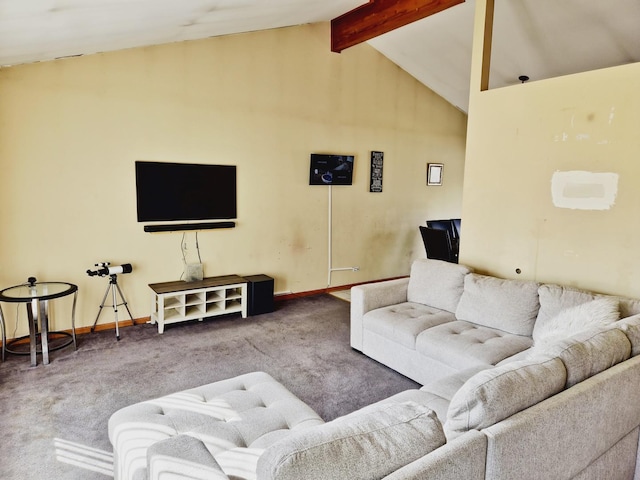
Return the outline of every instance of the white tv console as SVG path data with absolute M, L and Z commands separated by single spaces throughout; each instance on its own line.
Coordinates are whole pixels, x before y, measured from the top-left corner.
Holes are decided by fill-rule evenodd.
M 226 275 L 228 276 L 209 277 L 199 281 L 191 282 L 177 281 L 149 284 L 153 292 L 152 299 L 150 323 L 158 325 L 158 333 L 163 334 L 165 325 L 180 322 L 240 312 L 243 318 L 247 318 L 247 280 L 237 275 Z

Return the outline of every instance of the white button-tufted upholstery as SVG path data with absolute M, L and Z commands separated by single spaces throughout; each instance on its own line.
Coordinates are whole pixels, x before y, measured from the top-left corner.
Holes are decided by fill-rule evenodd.
M 416 351 L 422 354 L 459 370 L 473 367 L 494 365 L 500 361 L 530 347 L 532 343 L 531 338 L 523 336 L 510 334 L 503 331 L 463 321 L 458 320 L 433 327 L 420 333 L 416 341 Z
M 420 332 L 437 325 L 455 320 L 455 315 L 449 312 L 425 305 L 411 302 L 406 302 L 373 310 L 365 314 L 363 318 L 364 328 L 396 342 L 410 349 L 415 349 L 416 338 Z
M 147 479 L 147 450 L 152 444 L 180 435 L 188 435 L 200 439 L 225 473 L 230 476 L 238 476 L 235 470 L 240 463 L 242 469 L 255 470 L 255 464 L 261 451 L 276 441 L 284 437 L 291 431 L 325 423 L 314 411 L 265 372 L 254 372 L 248 374 L 187 390 L 126 407 L 113 414 L 109 421 L 109 437 L 114 449 L 116 480 Z

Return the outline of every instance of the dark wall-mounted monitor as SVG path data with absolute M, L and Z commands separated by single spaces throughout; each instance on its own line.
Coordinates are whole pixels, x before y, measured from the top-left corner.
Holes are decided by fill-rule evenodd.
M 237 217 L 236 184 L 236 167 L 228 165 L 197 164 L 135 161 L 137 211 L 138 222 L 157 221 L 176 221 L 232 219 Z
M 354 156 L 348 155 L 318 154 L 311 154 L 310 163 L 310 172 L 309 185 L 352 185 L 353 170 L 354 164 Z

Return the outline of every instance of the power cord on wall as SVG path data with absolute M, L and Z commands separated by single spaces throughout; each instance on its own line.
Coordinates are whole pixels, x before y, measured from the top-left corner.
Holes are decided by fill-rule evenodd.
M 181 241 L 181 250 L 183 261 L 183 265 L 186 265 L 186 256 L 185 252 L 186 248 L 185 239 L 186 232 L 183 232 L 182 238 Z M 180 280 L 182 280 L 184 275 L 184 268 L 183 271 L 180 277 Z
M 187 232 L 183 232 L 181 243 L 181 250 L 183 261 L 184 268 L 182 273 L 179 280 L 183 280 L 187 264 L 186 254 L 187 250 L 187 245 L 185 241 L 186 233 Z M 199 264 L 202 265 L 201 255 L 200 254 L 198 237 L 198 233 L 196 230 L 195 235 L 195 245 L 198 258 Z
M 202 262 L 200 254 L 198 239 L 198 233 L 196 230 L 195 235 L 195 241 L 196 249 L 198 256 L 199 263 L 202 264 Z
M 186 232 L 183 232 L 182 238 L 181 241 L 181 250 L 183 261 L 183 265 L 186 265 L 186 245 L 185 240 Z M 180 280 L 183 280 L 184 274 L 184 267 L 182 273 L 180 276 Z

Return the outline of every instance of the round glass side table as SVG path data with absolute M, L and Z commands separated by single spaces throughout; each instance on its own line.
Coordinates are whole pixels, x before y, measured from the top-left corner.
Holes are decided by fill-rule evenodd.
M 78 287 L 74 284 L 63 282 L 33 282 L 9 287 L 0 291 L 0 302 L 15 303 L 25 303 L 29 325 L 29 352 L 19 351 L 16 346 L 27 337 L 16 338 L 7 344 L 6 338 L 4 317 L 0 303 L 0 326 L 2 330 L 2 359 L 4 360 L 5 352 L 17 354 L 30 354 L 32 367 L 37 365 L 37 352 L 42 352 L 43 364 L 49 364 L 49 351 L 60 349 L 73 343 L 77 350 L 75 330 L 75 315 Z M 49 332 L 48 301 L 73 294 L 72 319 L 72 332 Z M 51 340 L 50 336 L 61 337 L 67 337 L 61 342 L 57 341 L 50 346 Z M 41 350 L 38 349 L 38 336 L 40 338 Z

